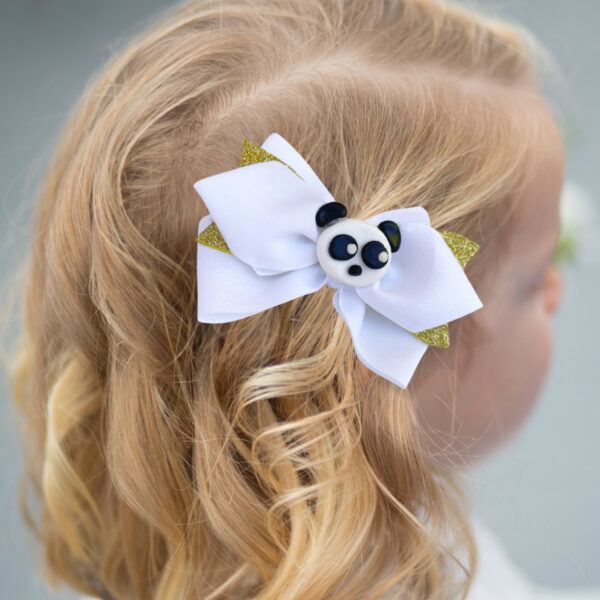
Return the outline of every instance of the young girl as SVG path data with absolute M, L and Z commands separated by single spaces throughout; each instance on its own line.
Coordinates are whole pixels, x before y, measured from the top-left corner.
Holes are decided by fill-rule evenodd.
M 31 260 L 24 292 L 24 336 L 12 374 L 14 395 L 23 412 L 27 478 L 40 499 L 34 515 L 25 509 L 44 546 L 47 579 L 102 599 L 194 599 L 321 600 L 542 598 L 511 566 L 485 530 L 472 522 L 457 482 L 462 465 L 505 440 L 526 418 L 546 373 L 551 346 L 551 316 L 560 298 L 561 278 L 552 260 L 559 230 L 558 206 L 563 174 L 562 144 L 554 120 L 539 91 L 536 47 L 524 31 L 433 0 L 196 0 L 182 5 L 127 48 L 87 88 L 66 127 L 38 199 Z M 377 254 L 396 311 L 402 286 L 391 289 L 389 274 L 420 231 L 429 241 L 407 267 L 405 313 L 414 316 L 412 329 L 372 316 L 363 339 L 348 302 L 364 312 L 369 289 L 339 284 L 327 270 L 333 256 L 317 255 L 317 236 L 351 224 L 359 233 L 370 218 L 379 237 Z M 294 241 L 284 249 L 312 256 L 314 282 L 280 293 L 251 284 L 284 281 L 289 271 L 242 265 L 239 252 L 248 248 L 275 261 L 285 256 L 273 240 L 286 227 Z M 437 264 L 435 303 L 423 286 L 423 272 Z M 309 212 L 311 239 L 298 235 Z M 331 204 L 316 222 L 313 203 Z M 254 308 L 238 310 L 256 289 Z M 353 255 L 359 246 L 348 242 L 340 249 Z

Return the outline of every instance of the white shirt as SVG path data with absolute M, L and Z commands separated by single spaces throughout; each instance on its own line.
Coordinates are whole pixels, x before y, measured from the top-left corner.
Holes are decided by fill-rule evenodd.
M 600 600 L 600 588 L 575 590 L 553 590 L 536 585 L 529 580 L 508 557 L 498 540 L 477 517 L 472 517 L 472 524 L 478 550 L 479 562 L 468 600 Z

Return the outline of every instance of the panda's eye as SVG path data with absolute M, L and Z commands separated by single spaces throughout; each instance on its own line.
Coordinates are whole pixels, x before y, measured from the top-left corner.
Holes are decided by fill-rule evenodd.
M 387 264 L 389 257 L 386 247 L 379 241 L 371 241 L 364 245 L 361 254 L 362 258 L 365 264 L 371 268 L 376 269 L 382 268 Z
M 337 260 L 347 260 L 353 257 L 356 253 L 358 249 L 358 245 L 356 241 L 352 236 L 345 234 L 339 234 L 332 239 L 329 245 L 329 253 L 331 257 Z

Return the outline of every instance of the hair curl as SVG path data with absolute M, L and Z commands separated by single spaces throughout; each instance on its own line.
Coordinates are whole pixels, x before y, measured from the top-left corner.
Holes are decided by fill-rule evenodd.
M 43 542 L 47 576 L 51 582 L 66 581 L 76 589 L 107 599 L 251 598 L 257 600 L 378 599 L 391 592 L 414 600 L 466 596 L 476 555 L 458 487 L 452 475 L 436 468 L 420 446 L 411 394 L 376 376 L 363 383 L 348 329 L 333 308 L 331 287 L 233 323 L 197 323 L 195 296 L 196 226 L 207 210 L 191 186 L 197 179 L 238 166 L 243 139 L 259 144 L 275 130 L 296 147 L 332 193 L 356 219 L 399 207 L 421 205 L 428 210 L 434 227 L 452 229 L 476 239 L 489 233 L 478 264 L 491 260 L 494 212 L 517 186 L 536 129 L 520 110 L 537 92 L 537 74 L 529 36 L 517 28 L 433 0 L 198 0 L 181 5 L 125 48 L 90 82 L 69 119 L 38 196 L 31 256 L 24 289 L 24 334 L 11 374 L 14 396 L 23 413 L 23 443 L 28 459 L 22 494 L 23 510 Z M 39 514 L 33 515 L 25 502 L 29 483 L 39 493 Z M 477 264 L 467 267 L 476 279 Z

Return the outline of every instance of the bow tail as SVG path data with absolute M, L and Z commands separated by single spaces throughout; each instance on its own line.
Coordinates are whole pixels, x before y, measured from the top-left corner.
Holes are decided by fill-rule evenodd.
M 211 246 L 198 242 L 197 251 L 197 272 L 198 318 L 199 322 L 218 323 L 233 321 L 253 315 L 275 306 L 316 291 L 324 285 L 326 276 L 319 264 L 281 273 L 260 275 L 249 265 L 239 259 L 225 248 L 220 249 L 218 243 Z M 200 221 L 199 232 L 203 231 L 211 221 L 209 215 Z
M 352 287 L 343 286 L 333 295 L 333 303 L 336 310 L 348 325 L 358 358 L 371 370 L 402 388 L 406 388 L 428 345 L 374 310 L 361 299 Z

